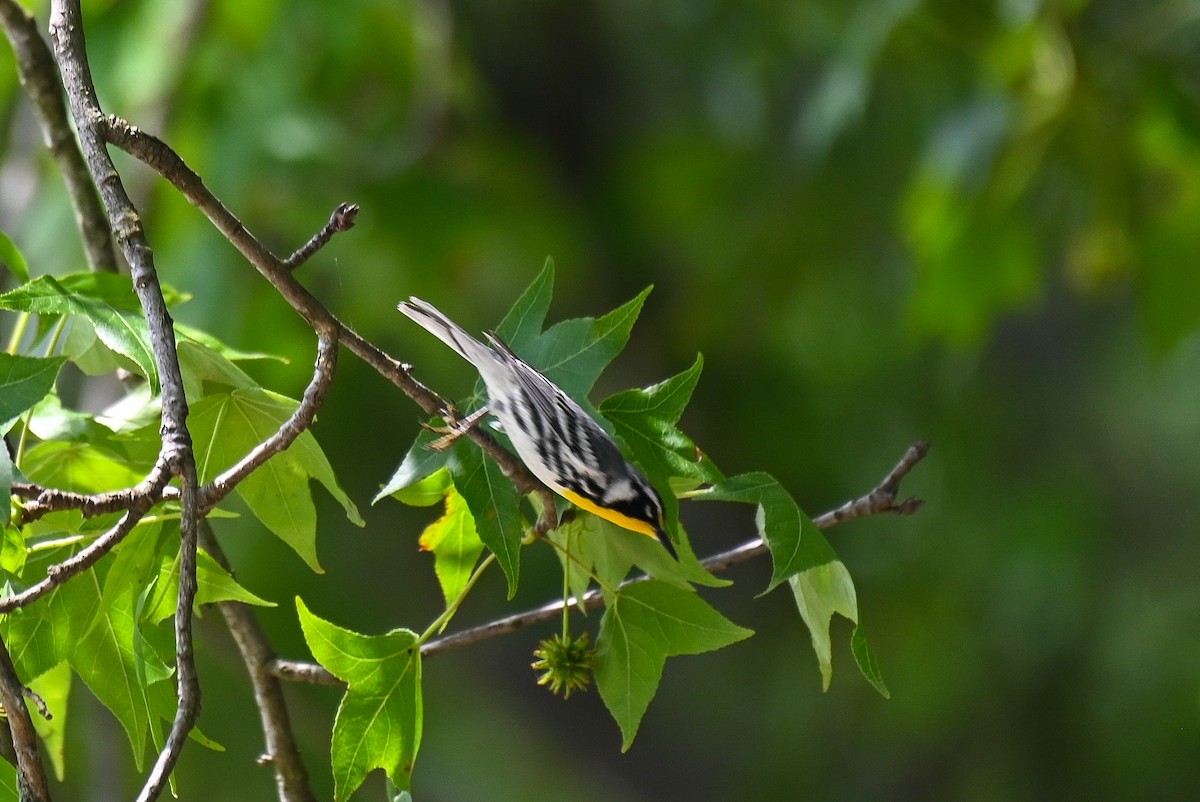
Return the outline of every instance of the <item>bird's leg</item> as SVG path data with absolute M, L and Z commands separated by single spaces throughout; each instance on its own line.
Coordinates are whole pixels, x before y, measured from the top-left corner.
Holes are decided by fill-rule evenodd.
M 442 436 L 425 446 L 430 450 L 440 452 L 450 447 L 455 441 L 473 428 L 491 410 L 486 404 L 465 417 L 459 417 L 458 412 L 452 405 L 443 410 L 443 415 L 447 422 L 446 426 L 439 427 L 424 423 L 420 424 L 425 428 Z

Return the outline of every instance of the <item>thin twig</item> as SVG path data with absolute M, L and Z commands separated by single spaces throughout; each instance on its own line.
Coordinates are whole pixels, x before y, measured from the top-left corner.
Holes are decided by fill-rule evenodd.
M 262 724 L 266 746 L 264 757 L 275 772 L 277 791 L 280 802 L 313 802 L 316 798 L 311 789 L 307 772 L 294 737 L 280 679 L 270 671 L 275 655 L 252 609 L 241 602 L 225 601 L 217 604 L 240 652 L 252 685 Z M 201 547 L 229 571 L 230 566 L 208 524 L 201 523 Z
M 33 727 L 25 701 L 26 688 L 19 679 L 6 646 L 0 638 L 0 697 L 11 732 L 18 771 L 18 786 L 21 802 L 47 802 L 51 799 L 46 778 L 39 755 L 37 734 Z
M 37 24 L 32 14 L 14 0 L 0 0 L 0 22 L 14 50 L 20 81 L 34 108 L 46 145 L 64 177 L 74 210 L 89 265 L 93 271 L 117 272 L 117 265 L 110 230 L 102 205 L 71 127 L 62 97 L 62 89 L 50 50 L 37 28 Z
M 872 491 L 812 520 L 819 529 L 827 529 L 853 519 L 888 513 L 906 515 L 915 513 L 921 506 L 920 500 L 910 498 L 896 504 L 900 482 L 925 455 L 929 448 L 928 442 L 922 441 L 909 447 L 899 462 Z M 561 616 L 564 606 L 593 608 L 603 604 L 603 594 L 597 589 L 591 589 L 579 601 L 574 597 L 561 599 L 427 642 L 421 648 L 422 657 L 428 657 L 521 629 L 533 624 L 552 620 Z M 272 665 L 273 672 L 281 679 L 314 684 L 341 685 L 340 681 L 318 664 L 278 659 Z M 759 536 L 738 546 L 702 560 L 701 564 L 710 572 L 719 572 L 767 552 L 768 547 Z M 626 580 L 620 587 L 645 581 L 650 577 L 642 575 Z
M 282 261 L 281 266 L 290 273 L 299 267 L 330 241 L 335 234 L 347 231 L 354 226 L 359 210 L 358 204 L 342 203 L 335 209 L 326 225 L 307 242 Z

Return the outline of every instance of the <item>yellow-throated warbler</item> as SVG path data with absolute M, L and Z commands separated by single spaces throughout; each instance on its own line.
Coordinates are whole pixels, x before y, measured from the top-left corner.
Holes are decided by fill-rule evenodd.
M 662 498 L 642 472 L 625 459 L 615 442 L 579 404 L 532 366 L 521 359 L 494 334 L 485 333 L 489 345 L 479 341 L 427 302 L 414 297 L 398 305 L 400 311 L 451 347 L 478 370 L 487 388 L 489 402 L 485 410 L 494 416 L 510 439 L 520 459 L 540 481 L 578 507 L 626 529 L 657 538 L 673 557 L 678 557 L 665 529 Z M 468 416 L 474 421 L 484 410 Z

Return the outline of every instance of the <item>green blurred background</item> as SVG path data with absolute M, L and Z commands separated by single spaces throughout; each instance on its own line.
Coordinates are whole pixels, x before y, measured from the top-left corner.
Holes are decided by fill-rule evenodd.
M 414 782 L 418 800 L 911 799 L 1184 799 L 1200 790 L 1200 9 L 1197 0 L 696 2 L 183 0 L 84 3 L 93 68 L 104 107 L 167 139 L 256 234 L 282 254 L 304 241 L 342 200 L 361 204 L 360 222 L 302 269 L 302 280 L 342 318 L 450 395 L 471 387 L 470 368 L 394 311 L 396 300 L 417 293 L 473 329 L 493 325 L 549 254 L 559 267 L 552 319 L 600 313 L 655 284 L 627 351 L 602 380 L 594 397 L 681 371 L 702 351 L 707 367 L 683 426 L 725 471 L 769 470 L 815 515 L 871 488 L 914 439 L 931 438 L 935 448 L 903 487 L 928 501 L 918 517 L 856 521 L 830 533 L 857 583 L 861 612 L 893 699 L 883 701 L 854 670 L 845 620 L 835 621 L 834 685 L 824 695 L 808 637 L 785 590 L 756 600 L 770 573 L 763 559 L 730 573 L 736 584 L 704 596 L 757 637 L 714 655 L 673 659 L 629 754 L 595 692 L 563 702 L 534 685 L 530 652 L 553 625 L 439 656 L 425 664 L 425 735 Z M 441 597 L 416 537 L 434 513 L 369 503 L 417 432 L 417 408 L 347 353 L 315 431 L 369 525 L 354 529 L 323 495 L 319 576 L 248 518 L 215 523 L 245 586 L 281 605 L 260 615 L 282 656 L 306 657 L 291 599 L 299 593 L 318 615 L 363 632 L 427 624 Z M 145 170 L 121 159 L 166 281 L 195 295 L 176 315 L 241 347 L 289 357 L 254 367 L 267 386 L 298 396 L 308 379 L 315 341 L 300 320 L 180 196 Z M 15 79 L 9 48 L 0 44 L 0 222 L 40 273 L 83 269 L 68 207 Z M 182 799 L 273 799 L 270 770 L 253 765 L 263 743 L 248 684 L 217 614 L 202 619 L 203 730 L 230 751 L 188 750 L 178 772 Z M 125 799 L 137 784 L 120 727 L 75 683 L 66 798 Z M 554 598 L 560 583 L 553 554 L 528 548 L 517 607 L 505 606 L 498 571 L 478 586 L 456 627 Z M 287 690 L 318 793 L 331 795 L 326 752 L 338 691 L 294 686 Z M 701 553 L 730 547 L 754 531 L 747 509 L 684 505 L 684 521 Z M 378 772 L 355 799 L 383 798 Z

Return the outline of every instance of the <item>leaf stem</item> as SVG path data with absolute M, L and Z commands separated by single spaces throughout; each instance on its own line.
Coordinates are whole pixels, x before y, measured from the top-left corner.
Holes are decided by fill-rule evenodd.
M 16 355 L 18 349 L 28 327 L 32 314 L 26 311 L 19 314 L 10 336 L 6 351 L 9 355 Z
M 456 598 L 448 604 L 446 610 L 433 621 L 429 626 L 416 640 L 413 648 L 418 648 L 433 636 L 441 632 L 453 617 L 486 568 L 496 561 L 495 553 L 489 553 L 477 566 Z

